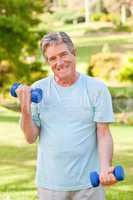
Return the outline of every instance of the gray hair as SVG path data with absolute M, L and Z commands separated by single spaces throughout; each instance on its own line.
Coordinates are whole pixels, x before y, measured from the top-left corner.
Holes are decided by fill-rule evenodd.
M 42 38 L 40 46 L 41 46 L 41 49 L 43 54 L 46 59 L 47 59 L 45 53 L 46 50 L 48 46 L 53 45 L 51 44 L 56 44 L 65 43 L 67 45 L 68 49 L 71 53 L 75 55 L 75 50 L 74 45 L 72 41 L 68 35 L 64 32 L 51 32 L 49 33 Z

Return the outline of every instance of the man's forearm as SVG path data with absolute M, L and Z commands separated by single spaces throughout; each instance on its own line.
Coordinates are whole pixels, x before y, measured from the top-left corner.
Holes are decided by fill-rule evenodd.
M 32 144 L 33 143 L 36 141 L 38 134 L 39 136 L 40 131 L 39 127 L 36 126 L 32 120 L 31 114 L 22 114 L 21 123 L 21 128 L 23 131 L 26 139 L 28 143 Z
M 113 141 L 112 136 L 110 132 L 109 128 L 100 128 L 102 129 L 98 129 L 97 132 L 98 145 L 100 160 L 100 166 L 102 171 L 107 169 L 108 167 L 112 165 L 113 149 Z

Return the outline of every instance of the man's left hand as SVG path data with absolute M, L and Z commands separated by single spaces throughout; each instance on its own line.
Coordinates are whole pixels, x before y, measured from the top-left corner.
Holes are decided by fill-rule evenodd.
M 109 167 L 109 168 L 105 170 L 106 169 L 102 170 L 101 170 L 99 178 L 100 178 L 100 183 L 104 186 L 109 186 L 115 184 L 117 181 L 113 173 L 114 169 L 114 167 Z

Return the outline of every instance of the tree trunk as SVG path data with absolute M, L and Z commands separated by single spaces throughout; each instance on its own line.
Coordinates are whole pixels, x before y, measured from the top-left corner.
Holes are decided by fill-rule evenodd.
M 84 4 L 85 6 L 85 22 L 87 26 L 90 21 L 90 7 L 89 0 L 85 0 Z
M 103 0 L 97 0 L 96 3 L 96 12 L 99 13 L 103 11 Z
M 124 3 L 121 7 L 121 23 L 123 26 L 126 22 L 126 5 Z

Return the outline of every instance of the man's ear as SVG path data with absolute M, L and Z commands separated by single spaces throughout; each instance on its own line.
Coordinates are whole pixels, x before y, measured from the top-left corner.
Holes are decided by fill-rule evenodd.
M 76 56 L 76 49 L 74 48 L 72 52 L 73 55 Z

